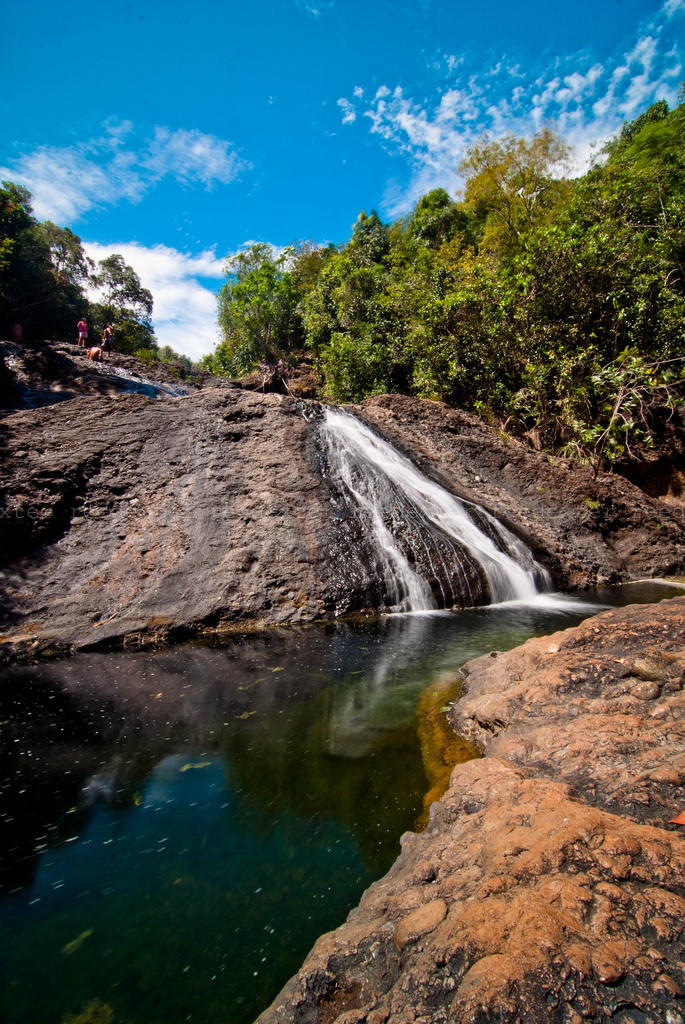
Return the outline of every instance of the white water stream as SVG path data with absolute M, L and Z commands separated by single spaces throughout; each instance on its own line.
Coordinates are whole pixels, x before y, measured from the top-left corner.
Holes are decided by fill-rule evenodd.
M 422 611 L 481 603 L 499 603 L 511 601 L 534 602 L 539 592 L 551 589 L 549 575 L 534 559 L 528 546 L 481 508 L 455 497 L 427 478 L 407 459 L 348 412 L 328 408 L 321 430 L 328 449 L 328 472 L 335 487 L 354 501 L 386 589 L 386 611 Z M 474 575 L 487 581 L 485 596 L 474 585 Z M 432 579 L 433 586 L 417 568 L 418 561 Z M 435 600 L 438 588 L 443 599 Z

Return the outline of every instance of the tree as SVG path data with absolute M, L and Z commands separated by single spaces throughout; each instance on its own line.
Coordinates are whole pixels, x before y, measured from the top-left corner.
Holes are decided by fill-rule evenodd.
M 464 192 L 464 208 L 476 214 L 484 227 L 484 244 L 496 247 L 515 248 L 521 245 L 527 232 L 545 220 L 567 192 L 568 186 L 557 174 L 566 166 L 570 153 L 569 146 L 550 129 L 543 129 L 530 140 L 517 138 L 510 133 L 498 141 L 485 137 L 469 150 L 458 168 L 466 177 Z
M 275 367 L 280 357 L 288 354 L 302 342 L 302 328 L 298 307 L 301 296 L 294 274 L 286 268 L 292 253 L 288 249 L 278 255 L 266 243 L 256 243 L 245 250 L 227 259 L 225 266 L 226 280 L 218 295 L 218 320 L 223 336 L 208 364 L 213 371 L 230 375 L 245 375 L 261 362 Z
M 91 305 L 91 315 L 96 331 L 101 331 L 108 322 L 113 323 L 114 329 L 115 347 L 120 351 L 128 353 L 156 348 L 156 340 L 151 322 L 153 299 L 151 292 L 142 286 L 139 277 L 132 267 L 126 264 L 122 255 L 113 254 L 98 262 L 99 271 L 92 278 L 93 284 L 102 292 L 102 301 Z
M 354 225 L 351 238 L 346 248 L 347 253 L 354 264 L 359 267 L 367 267 L 384 262 L 390 251 L 390 234 L 388 226 L 381 221 L 376 211 L 372 210 L 369 216 L 362 210 Z
M 30 193 L 26 188 L 9 181 L 3 181 L 0 190 L 0 272 L 8 269 L 19 235 L 34 223 L 34 219 L 32 215 L 32 198 Z
M 80 284 L 86 282 L 93 271 L 95 264 L 85 253 L 81 244 L 81 239 L 68 228 L 60 228 L 51 221 L 47 220 L 40 225 L 40 230 L 47 244 L 50 254 L 51 263 L 55 273 L 60 280 L 73 284 Z
M 9 337 L 12 323 L 21 323 L 25 337 L 65 340 L 73 337 L 76 322 L 87 310 L 88 305 L 82 286 L 88 267 L 79 239 L 68 230 L 48 223 L 41 225 L 33 218 L 31 193 L 22 186 L 5 180 L 0 189 L 0 330 L 5 337 Z
M 432 249 L 436 249 L 449 240 L 459 231 L 466 231 L 469 221 L 468 214 L 453 200 L 443 188 L 436 188 L 419 199 L 406 222 L 404 233 L 407 239 L 414 240 Z

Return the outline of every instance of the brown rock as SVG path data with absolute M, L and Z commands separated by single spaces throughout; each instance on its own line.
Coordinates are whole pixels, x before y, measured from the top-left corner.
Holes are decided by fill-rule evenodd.
M 349 991 L 361 957 L 378 950 L 372 983 L 354 1005 L 389 1019 L 541 1022 L 551 1020 L 612 1020 L 618 1007 L 647 1006 L 654 1021 L 667 1019 L 685 977 L 685 895 L 685 837 L 667 822 L 676 810 L 674 779 L 685 771 L 685 698 L 681 693 L 661 699 L 666 719 L 646 720 L 635 712 L 638 701 L 622 691 L 622 670 L 659 635 L 685 636 L 685 599 L 607 612 L 553 638 L 531 640 L 515 651 L 479 659 L 464 667 L 467 691 L 449 714 L 455 725 L 477 723 L 483 735 L 486 756 L 455 767 L 446 796 L 433 805 L 426 833 L 404 836 L 402 854 L 386 877 L 368 890 L 345 924 L 318 945 L 282 998 L 260 1017 L 260 1024 L 328 1023 L 326 1004 L 307 995 L 322 969 L 332 976 L 331 990 Z M 366 922 L 371 929 L 352 952 L 348 936 Z M 424 931 L 417 924 L 434 904 L 437 925 Z M 422 905 L 409 913 L 398 908 L 414 892 Z M 417 941 L 387 942 L 393 936 L 417 935 Z M 647 823 L 637 819 L 658 810 L 658 820 Z M 685 656 L 678 646 L 672 652 L 680 664 Z M 571 673 L 583 677 L 568 690 Z M 647 793 L 649 805 L 631 802 Z
M 364 550 L 365 538 L 353 517 L 332 515 L 331 494 L 320 470 L 314 405 L 285 394 L 250 392 L 231 382 L 203 377 L 178 381 L 179 368 L 142 366 L 136 359 L 115 354 L 109 365 L 87 363 L 73 346 L 40 345 L 19 355 L 2 342 L 0 348 L 18 372 L 5 368 L 6 398 L 0 466 L 5 567 L 3 611 L 7 624 L 2 645 L 8 656 L 126 643 L 156 642 L 242 626 L 302 622 L 377 608 L 381 599 Z M 509 442 L 477 418 L 437 403 L 398 396 L 379 396 L 365 402 L 359 414 L 408 454 L 433 479 L 493 512 L 533 546 L 562 588 L 685 569 L 684 527 L 671 508 L 614 474 L 599 475 Z M 632 660 L 649 655 L 652 680 L 679 686 L 683 670 L 643 649 Z M 483 707 L 471 730 L 479 743 L 496 730 L 498 718 Z M 301 394 L 310 394 L 311 373 L 302 360 Z M 602 510 L 600 519 L 588 513 L 588 498 Z M 173 397 L 179 383 L 190 392 L 184 397 Z M 579 685 L 587 666 L 577 665 Z
M 447 912 L 447 905 L 443 899 L 436 899 L 420 907 L 401 921 L 396 926 L 393 937 L 397 949 L 401 952 L 407 944 L 432 931 L 444 920 Z
M 609 948 L 606 944 L 592 951 L 591 957 L 592 968 L 599 981 L 607 985 L 615 985 L 626 975 L 626 969 L 623 959 L 618 957 L 613 949 Z
M 667 767 L 662 767 L 651 772 L 649 778 L 654 782 L 678 786 L 682 786 L 682 778 L 680 774 L 674 770 Z
M 653 986 L 653 991 L 658 994 L 662 994 L 674 997 L 682 997 L 684 994 L 682 989 L 672 977 L 666 974 L 661 974 L 656 980 Z
M 660 697 L 661 689 L 658 683 L 651 681 L 643 681 L 632 687 L 630 691 L 630 695 L 640 700 L 649 701 Z

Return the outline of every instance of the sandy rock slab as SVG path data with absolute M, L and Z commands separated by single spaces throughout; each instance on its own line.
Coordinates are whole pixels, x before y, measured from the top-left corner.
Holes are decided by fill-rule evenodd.
M 463 697 L 453 706 L 450 719 L 453 729 L 479 745 L 486 754 L 513 762 L 536 774 L 569 784 L 590 803 L 639 821 L 660 826 L 685 808 L 685 693 L 685 597 L 655 604 L 607 610 L 576 627 L 545 638 L 532 639 L 511 652 L 491 654 L 468 663 L 462 670 L 465 677 Z
M 401 854 L 390 872 L 367 891 L 344 925 L 319 939 L 302 968 L 259 1019 L 259 1024 L 393 1024 L 452 1020 L 462 1024 L 602 1021 L 620 1024 L 683 1024 L 685 1020 L 685 836 L 669 819 L 685 809 L 682 681 L 685 599 L 611 611 L 555 636 L 534 640 L 509 653 L 477 659 L 464 667 L 466 692 L 450 713 L 453 721 L 481 744 L 485 757 L 455 767 L 447 794 L 433 805 L 426 833 L 404 835 Z

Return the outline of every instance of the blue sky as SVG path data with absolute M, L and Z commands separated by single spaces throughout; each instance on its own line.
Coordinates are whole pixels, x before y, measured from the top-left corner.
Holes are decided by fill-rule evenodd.
M 240 4 L 227 0 L 107 0 L 98 6 L 84 0 L 3 0 L 0 28 L 4 41 L 0 98 L 0 177 L 23 183 L 33 192 L 35 214 L 76 231 L 94 258 L 120 251 L 155 297 L 154 321 L 159 342 L 198 359 L 216 343 L 215 300 L 225 257 L 253 240 L 283 246 L 298 239 L 345 242 L 359 211 L 375 208 L 388 221 L 406 212 L 420 195 L 439 184 L 456 194 L 460 185 L 457 167 L 465 148 L 487 131 L 495 137 L 509 130 L 524 136 L 551 123 L 574 145 L 579 171 L 609 135 L 659 97 L 675 104 L 684 69 L 685 0 L 535 0 L 522 4 L 452 0 L 270 0 Z

